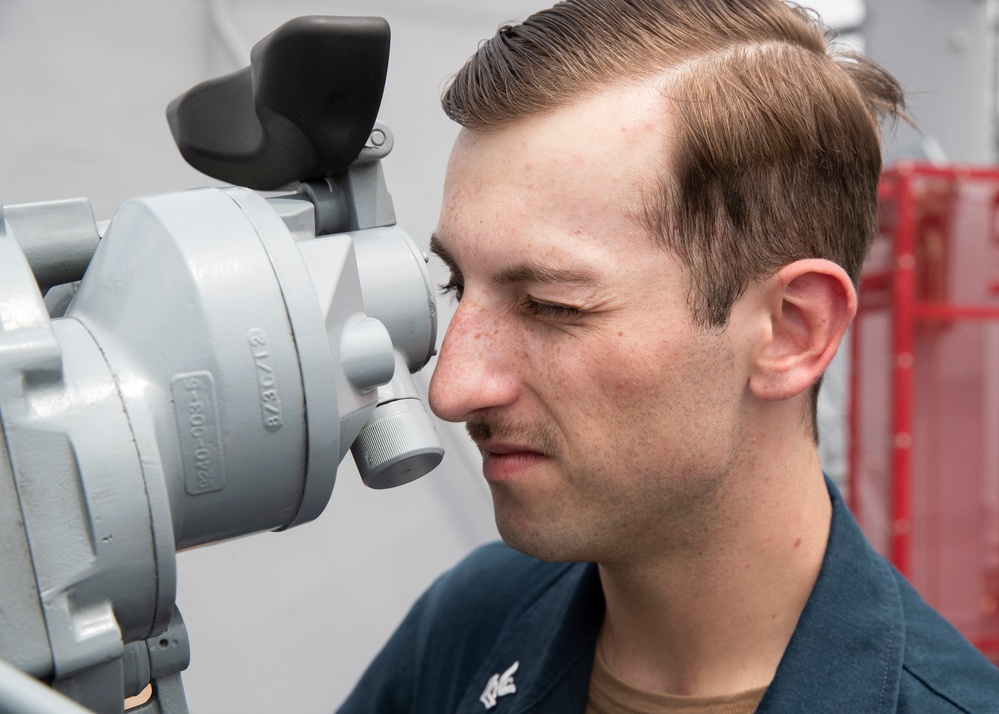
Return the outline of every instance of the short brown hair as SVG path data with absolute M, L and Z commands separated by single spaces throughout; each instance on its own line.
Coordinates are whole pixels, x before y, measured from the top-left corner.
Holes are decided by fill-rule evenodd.
M 652 235 L 677 256 L 688 272 L 688 300 L 694 321 L 706 327 L 724 327 L 734 304 L 752 281 L 765 278 L 793 260 L 824 257 L 841 265 L 857 284 L 862 263 L 877 229 L 877 188 L 881 169 L 880 120 L 904 115 L 904 96 L 896 80 L 878 65 L 859 55 L 834 49 L 817 15 L 778 0 L 566 0 L 517 24 L 504 26 L 474 54 L 448 84 L 441 101 L 448 116 L 469 129 L 486 131 L 553 109 L 618 82 L 663 77 L 674 130 L 658 186 L 648 187 L 645 217 Z

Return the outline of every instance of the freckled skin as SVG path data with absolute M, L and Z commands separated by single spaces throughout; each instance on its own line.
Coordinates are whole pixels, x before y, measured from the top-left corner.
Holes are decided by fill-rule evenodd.
M 545 446 L 546 459 L 515 480 L 491 484 L 500 535 L 513 547 L 543 559 L 621 562 L 659 556 L 676 548 L 689 548 L 728 516 L 722 498 L 743 457 L 749 357 L 737 313 L 729 329 L 706 331 L 691 325 L 683 273 L 675 260 L 656 245 L 638 220 L 642 188 L 659 170 L 668 124 L 658 93 L 628 87 L 488 133 L 462 132 L 451 156 L 437 237 L 460 271 L 465 292 L 444 338 L 430 390 L 431 407 L 444 419 L 481 425 L 495 435 Z M 597 278 L 592 287 L 495 283 L 494 276 L 512 265 L 542 259 L 560 266 L 590 270 Z M 583 313 L 575 320 L 544 319 L 523 309 L 524 296 L 579 308 Z

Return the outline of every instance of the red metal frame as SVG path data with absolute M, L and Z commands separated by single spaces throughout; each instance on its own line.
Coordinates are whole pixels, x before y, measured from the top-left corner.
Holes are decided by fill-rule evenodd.
M 973 167 L 934 166 L 906 161 L 885 171 L 879 192 L 883 209 L 893 211 L 888 219 L 892 250 L 890 265 L 868 266 L 862 277 L 863 286 L 858 312 L 858 323 L 866 311 L 889 311 L 891 316 L 891 392 L 890 499 L 885 517 L 889 528 L 886 554 L 903 575 L 910 577 L 912 573 L 913 486 L 912 477 L 913 458 L 914 340 L 920 322 L 999 320 L 999 307 L 995 304 L 961 304 L 920 299 L 917 281 L 917 223 L 913 184 L 917 178 L 928 177 L 959 180 L 963 178 L 987 180 L 999 184 L 999 170 Z M 848 427 L 850 446 L 848 457 L 848 503 L 859 519 L 862 510 L 859 459 L 861 441 L 866 435 L 860 433 L 858 414 L 860 394 L 861 333 L 854 329 L 851 343 L 850 412 Z M 971 639 L 982 651 L 999 661 L 999 639 L 990 636 Z M 999 296 L 998 281 L 987 289 Z M 999 224 L 992 231 L 999 232 Z
M 900 184 L 896 193 L 898 216 L 894 253 L 895 267 L 892 294 L 893 321 L 892 325 L 893 341 L 893 442 L 892 461 L 893 471 L 891 560 L 903 575 L 910 576 L 911 487 L 912 401 L 913 328 L 915 293 L 915 250 L 913 194 L 908 188 L 911 174 L 902 168 L 897 176 Z

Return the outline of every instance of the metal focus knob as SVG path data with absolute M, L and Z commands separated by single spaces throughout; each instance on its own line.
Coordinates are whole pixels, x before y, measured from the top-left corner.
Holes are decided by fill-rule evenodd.
M 406 398 L 378 405 L 373 412 L 370 419 L 351 446 L 351 450 L 363 482 L 369 487 L 377 489 L 389 488 L 405 484 L 424 475 L 436 467 L 442 459 L 444 452 L 429 415 L 420 400 Z

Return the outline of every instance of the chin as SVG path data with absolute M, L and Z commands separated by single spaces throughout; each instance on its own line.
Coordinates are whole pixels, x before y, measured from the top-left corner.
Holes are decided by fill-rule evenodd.
M 594 549 L 596 532 L 587 527 L 593 521 L 574 511 L 568 503 L 537 498 L 535 492 L 531 498 L 526 498 L 508 489 L 492 488 L 495 520 L 499 534 L 505 543 L 514 550 L 540 560 L 552 562 L 589 562 L 597 554 Z
M 529 528 L 520 524 L 514 525 L 501 519 L 497 513 L 497 525 L 501 537 L 508 546 L 519 552 L 537 559 L 552 562 L 590 562 L 586 549 L 577 537 L 572 537 L 553 528 L 536 527 Z

